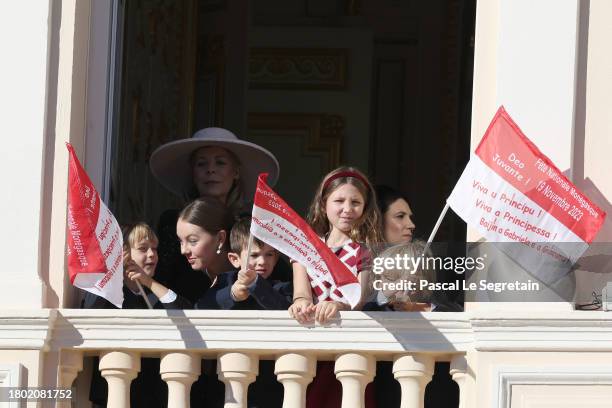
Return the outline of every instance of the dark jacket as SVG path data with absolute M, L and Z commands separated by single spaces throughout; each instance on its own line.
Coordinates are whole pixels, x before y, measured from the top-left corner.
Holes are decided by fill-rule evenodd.
M 153 309 L 168 309 L 168 310 L 189 308 L 190 303 L 186 299 L 179 295 L 175 301 L 170 303 L 161 303 L 157 297 L 147 288 L 144 288 L 145 292 L 150 303 L 153 307 Z M 86 309 L 117 309 L 114 305 L 107 300 L 87 291 L 81 304 L 81 308 Z M 124 300 L 122 306 L 123 309 L 149 309 L 145 301 L 141 295 L 134 294 L 130 289 L 125 286 L 123 288 Z
M 244 301 L 234 301 L 231 295 L 231 287 L 237 279 L 238 271 L 229 271 L 218 276 L 217 281 L 214 286 L 210 287 L 196 303 L 196 309 L 250 310 L 284 310 L 288 309 L 292 302 L 292 282 L 284 282 L 258 277 L 254 287 L 250 289 L 250 296 Z

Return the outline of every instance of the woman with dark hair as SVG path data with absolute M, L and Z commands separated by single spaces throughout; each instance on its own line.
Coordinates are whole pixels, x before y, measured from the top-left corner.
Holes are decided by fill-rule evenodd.
M 379 185 L 375 187 L 378 206 L 383 218 L 383 234 L 386 242 L 393 244 L 406 243 L 412 240 L 415 225 L 411 218 L 413 214 L 406 197 L 396 190 L 384 185 Z
M 161 146 L 154 151 L 150 159 L 151 172 L 163 186 L 178 196 L 188 201 L 203 197 L 213 197 L 226 206 L 234 217 L 250 210 L 245 203 L 251 201 L 255 190 L 259 173 L 269 173 L 268 179 L 271 185 L 275 185 L 279 175 L 279 165 L 274 155 L 267 150 L 255 144 L 241 140 L 230 131 L 222 128 L 211 127 L 199 130 L 191 138 L 174 141 Z M 159 255 L 158 276 L 161 282 L 194 304 L 202 295 L 205 288 L 211 285 L 210 278 L 204 273 L 192 269 L 186 259 L 179 251 L 179 243 L 175 234 L 179 210 L 168 210 L 163 213 L 158 224 L 159 246 Z
M 202 198 L 193 201 L 180 212 L 176 225 L 176 231 L 180 244 L 180 252 L 187 260 L 192 270 L 203 272 L 211 282 L 207 289 L 215 284 L 219 276 L 223 273 L 233 269 L 227 255 L 228 251 L 229 236 L 234 220 L 229 211 L 221 202 L 210 198 Z

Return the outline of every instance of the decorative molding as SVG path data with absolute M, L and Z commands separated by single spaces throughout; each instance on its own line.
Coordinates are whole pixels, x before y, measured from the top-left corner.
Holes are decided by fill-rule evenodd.
M 38 310 L 26 310 L 0 311 L 0 350 L 33 350 L 48 351 L 50 339 L 52 336 L 52 328 L 57 318 L 58 314 L 57 309 L 42 309 Z
M 298 132 L 299 134 L 304 135 L 303 154 L 322 157 L 322 175 L 340 165 L 341 161 L 342 144 L 345 121 L 341 115 L 310 113 L 248 113 L 248 134 L 264 133 L 268 135 L 277 135 L 281 137 Z
M 0 363 L 0 387 L 19 387 L 23 386 L 24 374 L 25 367 L 21 364 L 17 363 Z
M 349 0 L 347 1 L 346 2 L 346 8 L 345 12 L 347 16 L 361 16 L 362 14 L 362 1 L 360 0 Z
M 543 311 L 539 313 L 531 311 L 481 311 L 471 317 L 470 322 L 474 335 L 474 349 L 478 351 L 551 351 L 612 351 L 612 315 L 605 312 L 592 311 Z M 537 307 L 539 303 L 533 303 L 533 308 Z
M 175 207 L 179 201 L 154 180 L 150 172 L 148 162 L 151 153 L 159 146 L 172 140 L 190 136 L 192 128 L 196 53 L 195 35 L 196 17 L 196 0 L 179 1 L 161 0 L 153 2 L 126 2 L 125 17 L 127 22 L 122 43 L 124 57 L 121 68 L 121 97 L 118 116 L 119 122 L 114 132 L 112 174 L 110 190 L 110 207 L 121 224 L 136 221 L 145 221 L 152 225 L 156 223 L 158 215 L 165 209 Z
M 227 9 L 227 0 L 199 0 L 199 3 L 198 7 L 200 11 L 207 13 L 211 13 L 216 12 Z
M 453 313 L 361 312 L 341 312 L 341 317 L 328 326 L 301 326 L 284 311 L 171 310 L 117 310 L 44 309 L 40 310 L 0 310 L 0 350 L 33 350 L 52 351 L 64 348 L 93 349 L 121 348 L 159 350 L 163 349 L 226 350 L 237 348 L 248 348 L 271 354 L 279 350 L 362 351 L 381 353 L 405 351 L 423 351 L 445 354 L 461 353 L 470 350 L 524 352 L 532 351 L 575 352 L 612 352 L 612 313 L 597 311 L 477 311 Z
M 316 48 L 251 48 L 249 60 L 249 88 L 256 89 L 320 90 L 345 90 L 348 86 L 348 49 Z
M 22 364 L 16 363 L 2 363 L 0 366 L 0 388 L 17 387 L 25 387 L 26 369 Z M 20 408 L 25 407 L 25 401 L 13 401 L 9 402 L 4 400 L 0 403 L 0 407 L 13 408 Z M 5 389 L 2 396 L 7 397 Z
M 607 366 L 600 368 L 592 366 L 577 366 L 568 364 L 564 366 L 551 366 L 547 367 L 537 366 L 504 366 L 494 368 L 494 377 L 497 381 L 493 383 L 492 402 L 492 407 L 511 408 L 512 396 L 512 387 L 516 385 L 604 385 L 612 385 L 612 374 Z
M 210 355 L 229 350 L 244 349 L 256 350 L 259 356 L 273 356 L 284 350 L 304 350 L 315 351 L 318 356 L 332 356 L 339 352 L 362 351 L 380 355 L 382 359 L 389 358 L 391 353 L 401 353 L 408 351 L 437 353 L 442 356 L 465 352 L 473 340 L 468 321 L 459 313 L 431 313 L 343 312 L 340 319 L 327 326 L 302 326 L 288 316 L 287 311 L 231 311 L 209 310 L 69 310 L 62 310 L 62 318 L 57 320 L 51 349 L 73 348 L 86 350 L 97 349 L 184 350 L 188 349 Z

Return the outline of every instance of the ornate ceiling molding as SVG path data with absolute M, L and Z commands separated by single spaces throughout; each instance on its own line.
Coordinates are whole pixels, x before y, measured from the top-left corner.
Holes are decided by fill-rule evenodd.
M 303 136 L 303 149 L 302 154 L 306 156 L 320 156 L 322 160 L 322 169 L 323 174 L 339 166 L 341 162 L 341 157 L 343 133 L 345 126 L 345 119 L 340 115 L 316 113 L 248 113 L 248 129 L 250 134 L 264 133 L 268 135 L 277 135 L 281 137 L 290 134 L 297 134 Z
M 348 86 L 348 49 L 314 48 L 251 48 L 249 62 L 249 88 L 254 89 L 278 89 L 301 90 L 345 90 Z

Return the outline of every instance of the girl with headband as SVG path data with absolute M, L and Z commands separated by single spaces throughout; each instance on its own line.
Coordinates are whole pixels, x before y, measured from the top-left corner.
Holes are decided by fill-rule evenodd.
M 308 220 L 311 226 L 346 266 L 361 281 L 362 273 L 372 264 L 369 249 L 382 242 L 381 229 L 381 217 L 377 208 L 375 192 L 370 182 L 360 171 L 352 167 L 341 167 L 325 176 L 315 195 L 309 211 Z M 293 263 L 294 298 L 288 313 L 300 323 L 309 323 L 315 320 L 320 323 L 325 324 L 341 310 L 350 310 L 350 305 L 333 284 L 311 279 L 302 265 Z M 317 374 L 307 393 L 307 407 L 327 408 L 340 407 L 342 392 L 333 372 L 333 362 L 318 362 Z M 372 392 L 366 392 L 366 407 L 374 406 Z

